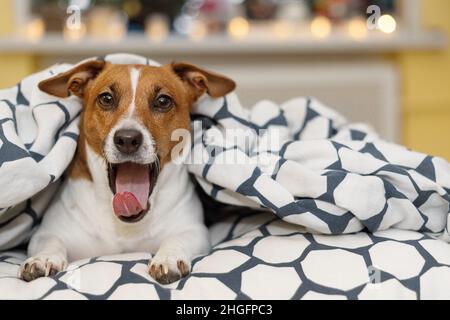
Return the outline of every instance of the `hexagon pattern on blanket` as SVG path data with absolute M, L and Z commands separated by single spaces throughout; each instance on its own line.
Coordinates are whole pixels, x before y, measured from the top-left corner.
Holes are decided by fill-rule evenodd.
M 281 220 L 270 219 L 271 213 L 266 213 L 268 220 L 261 214 L 250 216 L 246 219 L 234 218 L 220 224 L 220 233 L 230 235 L 214 247 L 209 255 L 195 259 L 191 276 L 169 285 L 160 285 L 148 275 L 148 260 L 152 256 L 144 253 L 128 254 L 97 258 L 72 263 L 68 270 L 53 277 L 26 283 L 15 278 L 20 262 L 26 257 L 15 253 L 0 254 L 0 299 L 124 299 L 313 299 L 431 299 L 448 298 L 450 283 L 450 245 L 416 232 L 396 230 L 379 232 L 375 235 L 365 233 L 337 236 L 310 235 Z M 238 236 L 233 236 L 234 230 L 241 230 Z

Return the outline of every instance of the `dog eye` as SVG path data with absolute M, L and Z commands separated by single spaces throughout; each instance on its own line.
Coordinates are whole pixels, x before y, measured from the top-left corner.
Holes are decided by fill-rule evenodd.
M 104 108 L 108 109 L 113 107 L 115 103 L 114 98 L 111 93 L 103 93 L 99 95 L 97 99 L 99 105 Z
M 173 105 L 173 101 L 172 98 L 166 95 L 161 95 L 156 99 L 154 103 L 154 107 L 159 110 L 164 112 L 169 110 Z

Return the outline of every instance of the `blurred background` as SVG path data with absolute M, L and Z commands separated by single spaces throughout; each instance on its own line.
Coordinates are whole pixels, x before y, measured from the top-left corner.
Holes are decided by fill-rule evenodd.
M 404 144 L 413 149 L 450 159 L 450 52 L 446 42 L 450 28 L 450 1 L 446 0 L 109 0 L 0 0 L 0 88 L 12 86 L 25 76 L 57 62 L 76 62 L 87 57 L 117 52 L 126 52 L 144 55 L 162 63 L 178 60 L 185 60 L 223 73 L 235 79 L 238 84 L 238 92 L 244 106 L 250 107 L 259 100 L 269 99 L 279 103 L 301 95 L 315 96 L 353 121 L 368 122 L 376 128 L 383 138 Z

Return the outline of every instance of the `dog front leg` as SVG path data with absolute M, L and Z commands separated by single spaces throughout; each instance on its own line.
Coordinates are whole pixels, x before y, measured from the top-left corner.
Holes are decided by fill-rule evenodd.
M 190 272 L 192 259 L 196 256 L 207 253 L 210 247 L 208 232 L 205 226 L 198 226 L 200 227 L 188 230 L 169 237 L 163 240 L 159 249 L 156 254 L 150 262 L 149 269 L 150 275 L 161 284 L 168 284 L 176 281 L 183 277 L 187 276 Z
M 20 278 L 28 282 L 37 279 L 37 278 L 51 276 L 67 268 L 67 251 L 62 241 L 55 236 L 51 235 L 41 235 L 37 234 L 31 238 L 29 249 L 29 254 L 30 258 L 23 262 L 19 270 L 19 278 Z

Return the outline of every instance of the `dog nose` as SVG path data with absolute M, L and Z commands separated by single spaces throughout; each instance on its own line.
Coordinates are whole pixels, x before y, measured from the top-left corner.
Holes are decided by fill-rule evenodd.
M 124 129 L 117 131 L 114 136 L 114 143 L 119 151 L 126 154 L 131 154 L 137 152 L 140 146 L 142 145 L 143 137 L 142 133 L 136 130 Z

